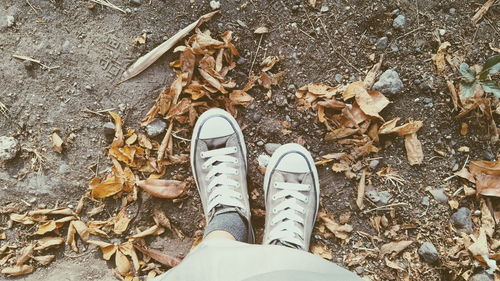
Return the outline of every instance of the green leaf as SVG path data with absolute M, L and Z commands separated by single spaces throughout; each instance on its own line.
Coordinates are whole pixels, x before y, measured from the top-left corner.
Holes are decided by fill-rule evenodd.
M 496 97 L 500 98 L 500 86 L 498 85 L 493 81 L 489 80 L 490 81 L 482 81 L 480 84 L 485 92 L 494 94 Z
M 471 83 L 469 83 L 462 81 L 460 85 L 460 94 L 465 97 L 470 97 L 474 94 L 477 83 L 475 81 Z
M 486 80 L 488 75 L 490 74 L 491 75 L 496 73 L 500 71 L 500 54 L 498 55 L 494 55 L 487 59 L 483 67 L 483 70 L 481 71 L 479 79 L 482 80 Z
M 475 79 L 476 73 L 475 69 L 471 68 L 467 63 L 462 63 L 460 66 L 460 72 L 466 80 L 466 81 L 470 83 L 474 81 Z

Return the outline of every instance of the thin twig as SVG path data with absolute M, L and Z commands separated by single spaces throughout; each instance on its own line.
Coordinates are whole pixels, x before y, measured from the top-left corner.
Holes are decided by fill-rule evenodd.
M 26 61 L 30 61 L 38 64 L 44 68 L 50 71 L 50 70 L 59 68 L 59 66 L 51 67 L 44 64 L 39 60 L 33 59 L 33 58 L 21 55 L 13 55 L 14 58 L 20 59 Z
M 8 110 L 7 106 L 0 101 L 0 113 L 1 113 L 6 117 L 8 117 Z
M 315 40 L 315 38 L 301 29 L 299 28 L 297 29 L 313 40 Z
M 252 62 L 251 67 L 248 74 L 250 76 L 252 72 L 254 65 L 258 55 L 258 53 L 261 47 L 262 37 L 263 39 L 263 34 L 261 34 L 259 41 L 259 43 L 256 51 L 255 56 Z
M 319 20 L 326 34 L 329 41 L 330 45 L 335 53 L 339 56 L 350 66 L 362 74 L 364 74 L 365 73 L 351 63 L 348 59 L 339 52 L 338 52 L 333 44 L 333 43 L 327 30 L 326 27 L 320 17 Z
M 398 37 L 394 40 L 392 41 L 396 41 L 409 35 L 420 30 L 424 28 L 425 27 L 419 27 L 406 33 Z
M 381 206 L 364 211 L 363 214 L 365 214 L 374 211 L 384 209 L 386 209 L 394 207 L 405 206 L 409 204 L 404 202 L 402 203 L 395 203 L 383 206 Z
M 172 136 L 175 138 L 185 141 L 189 142 L 192 140 L 178 136 L 174 133 L 172 133 Z
M 102 114 L 102 113 L 106 113 L 115 109 L 115 108 L 104 109 L 102 110 L 93 111 L 87 108 L 86 107 L 83 111 L 82 109 L 83 112 L 95 114 L 99 116 L 105 117 L 107 116 Z
M 127 12 L 124 10 L 113 4 L 106 0 L 89 0 L 92 2 L 108 7 L 119 11 L 126 14 Z
M 165 151 L 169 142 L 170 137 L 172 132 L 174 122 L 171 120 L 170 124 L 164 137 L 161 143 L 160 147 L 158 151 L 157 161 L 159 162 L 163 160 L 164 158 Z
M 25 0 L 27 4 L 32 8 L 35 13 L 38 13 L 38 10 L 28 1 L 30 0 Z

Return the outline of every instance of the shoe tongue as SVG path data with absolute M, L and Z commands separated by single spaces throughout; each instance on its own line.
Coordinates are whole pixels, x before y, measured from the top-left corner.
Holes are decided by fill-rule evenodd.
M 292 173 L 288 172 L 280 171 L 280 173 L 282 177 L 284 182 L 293 183 L 302 183 L 303 179 L 304 181 L 305 174 L 301 173 Z
M 204 139 L 201 141 L 204 141 L 207 146 L 207 149 L 210 150 L 221 148 L 225 147 L 227 142 L 230 137 L 231 136 L 223 136 L 225 137 L 220 137 L 208 139 Z
M 226 213 L 233 212 L 240 213 L 237 207 L 230 206 L 219 204 L 211 211 L 211 215 L 210 217 L 212 218 L 218 215 Z
M 285 241 L 278 240 L 274 240 L 269 243 L 269 244 L 274 245 L 284 246 L 297 249 L 301 249 L 301 247 L 295 244 Z

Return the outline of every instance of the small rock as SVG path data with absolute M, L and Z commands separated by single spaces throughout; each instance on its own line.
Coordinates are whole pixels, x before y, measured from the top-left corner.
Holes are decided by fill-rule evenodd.
M 210 7 L 214 10 L 219 9 L 221 5 L 219 1 L 215 1 L 214 0 L 210 1 Z
M 406 17 L 403 15 L 399 15 L 394 19 L 393 24 L 393 28 L 397 29 L 398 30 L 403 30 L 405 28 L 406 22 Z
M 462 146 L 458 148 L 458 151 L 461 152 L 466 153 L 470 152 L 470 148 L 466 146 Z
M 16 155 L 20 149 L 18 141 L 15 138 L 11 137 L 4 136 L 0 136 L 0 161 L 5 161 L 13 159 Z
M 401 14 L 401 11 L 398 9 L 393 10 L 391 13 L 393 14 L 391 15 L 397 16 Z
M 471 277 L 468 281 L 494 281 L 493 276 L 489 275 L 488 274 L 483 272 L 483 273 L 476 274 Z
M 435 263 L 439 260 L 439 256 L 438 252 L 433 244 L 429 242 L 426 242 L 422 244 L 418 250 L 418 253 L 424 261 L 430 264 L 434 264 Z
M 161 134 L 165 131 L 167 127 L 167 123 L 160 119 L 155 119 L 155 120 L 146 126 L 146 133 L 148 137 L 153 138 Z
M 121 112 L 125 111 L 127 107 L 127 105 L 123 103 L 122 103 L 118 105 L 118 109 L 119 108 Z
M 459 209 L 452 215 L 450 220 L 452 224 L 459 233 L 464 232 L 464 233 L 469 234 L 473 232 L 472 226 L 471 213 L 469 209 L 465 207 L 463 207 Z
M 424 97 L 423 102 L 427 104 L 432 103 L 432 98 L 425 98 Z
M 247 59 L 243 57 L 239 57 L 236 62 L 238 65 L 241 65 L 247 62 Z
M 238 19 L 237 22 L 239 25 L 245 28 L 249 28 L 248 27 L 245 22 L 242 21 Z
M 359 266 L 354 269 L 354 270 L 358 275 L 362 275 L 364 272 L 364 268 L 361 266 Z
M 436 201 L 443 203 L 447 203 L 448 201 L 448 197 L 445 193 L 443 188 L 439 189 L 433 189 L 429 190 L 429 191 Z
M 85 88 L 87 91 L 91 91 L 92 90 L 92 86 L 88 85 L 86 85 Z
M 336 74 L 334 78 L 336 82 L 341 83 L 343 79 L 343 76 L 340 74 Z
M 397 44 L 397 41 L 393 41 L 390 46 L 391 51 L 394 52 L 398 52 L 399 50 L 399 48 Z
M 369 164 L 369 166 L 371 169 L 375 169 L 379 164 L 379 160 L 373 159 L 375 160 L 371 160 Z
M 255 122 L 260 122 L 262 118 L 262 115 L 259 113 L 254 113 L 252 116 L 252 120 Z
M 114 137 L 116 128 L 114 123 L 110 122 L 106 122 L 103 126 L 103 132 L 106 138 L 112 138 Z
M 327 6 L 322 6 L 320 10 L 321 12 L 325 12 L 329 11 L 329 7 Z
M 256 145 L 259 146 L 263 146 L 264 144 L 264 142 L 260 140 L 256 142 Z
M 449 12 L 451 15 L 455 15 L 456 13 L 456 9 L 455 8 L 451 8 L 450 7 Z
M 7 25 L 7 27 L 11 27 L 15 24 L 15 20 L 14 16 L 10 15 L 7 15 L 6 19 Z
M 130 3 L 133 5 L 138 6 L 142 4 L 142 0 L 130 0 Z
M 382 37 L 380 38 L 379 38 L 376 44 L 376 48 L 379 50 L 385 50 L 387 48 L 388 44 L 388 37 Z
M 264 147 L 265 150 L 267 154 L 272 155 L 281 145 L 282 144 L 276 143 L 266 143 Z
M 290 84 L 287 89 L 288 89 L 288 91 L 295 93 L 296 89 L 296 86 L 294 84 Z
M 68 174 L 71 170 L 70 166 L 66 164 L 61 164 L 58 170 L 59 175 L 60 174 Z
M 382 205 L 387 205 L 390 201 L 392 197 L 392 196 L 389 191 L 380 191 L 382 192 L 378 192 L 379 199 L 379 203 Z
M 69 41 L 67 39 L 61 46 L 61 53 L 69 53 L 71 50 L 71 45 Z
M 430 205 L 430 198 L 428 196 L 424 196 L 421 201 L 421 204 L 427 207 Z
M 283 107 L 287 105 L 288 103 L 286 97 L 283 95 L 276 95 L 275 98 L 275 102 L 278 107 Z
M 265 167 L 269 164 L 270 158 L 269 156 L 265 154 L 262 154 L 258 156 L 258 165 L 264 167 Z
M 483 156 L 488 160 L 493 161 L 495 159 L 495 155 L 492 152 L 488 151 L 484 150 L 486 151 L 483 151 Z
M 381 92 L 385 94 L 395 94 L 400 92 L 403 88 L 403 84 L 400 78 L 398 73 L 394 70 L 392 69 L 388 69 L 381 75 L 378 81 L 374 84 L 373 89 Z

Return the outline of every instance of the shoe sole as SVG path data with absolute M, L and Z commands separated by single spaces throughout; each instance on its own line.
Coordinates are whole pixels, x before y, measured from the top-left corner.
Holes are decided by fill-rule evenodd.
M 264 181 L 265 202 L 267 202 L 267 195 L 270 184 L 270 179 L 272 172 L 276 167 L 281 159 L 286 155 L 290 153 L 298 153 L 304 157 L 307 162 L 313 177 L 313 181 L 315 186 L 316 196 L 316 207 L 314 219 L 315 222 L 319 210 L 320 190 L 318 173 L 314 163 L 314 161 L 309 151 L 301 145 L 293 143 L 289 143 L 281 146 L 274 152 L 266 169 Z

